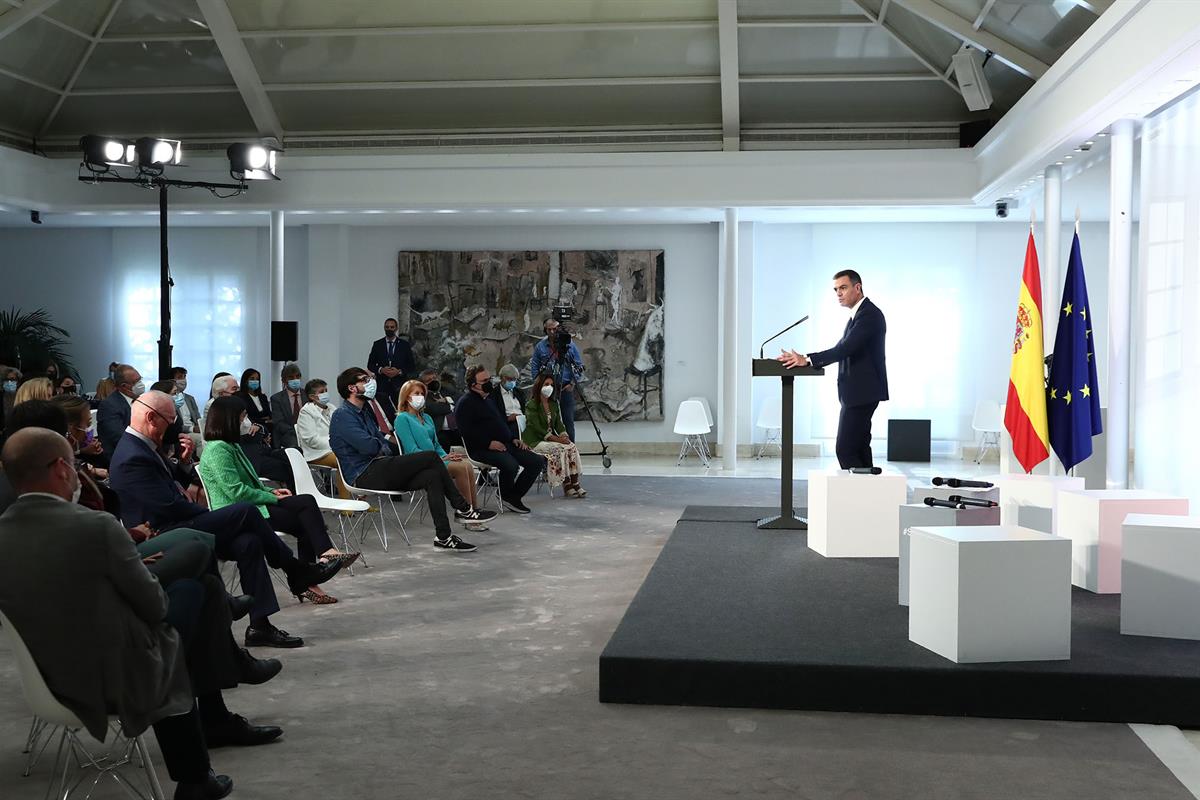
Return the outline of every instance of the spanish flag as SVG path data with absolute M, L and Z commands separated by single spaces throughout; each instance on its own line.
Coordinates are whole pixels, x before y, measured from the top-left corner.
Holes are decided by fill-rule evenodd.
M 1032 227 L 1027 244 L 1013 343 L 1013 350 L 1005 416 L 1005 425 L 1012 439 L 1014 454 L 1027 473 L 1049 456 L 1049 440 L 1043 360 L 1043 329 L 1040 274 Z

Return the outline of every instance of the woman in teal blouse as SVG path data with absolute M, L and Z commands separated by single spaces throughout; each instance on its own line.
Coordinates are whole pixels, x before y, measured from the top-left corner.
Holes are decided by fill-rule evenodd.
M 588 494 L 580 485 L 581 467 L 579 449 L 569 438 L 562 420 L 559 402 L 555 396 L 554 379 L 549 373 L 542 373 L 535 378 L 525 410 L 526 424 L 522 437 L 525 444 L 546 458 L 547 480 L 551 486 L 563 485 L 565 497 L 582 498 Z
M 425 451 L 436 452 L 449 471 L 459 491 L 472 507 L 477 507 L 475 471 L 465 456 L 459 453 L 447 454 L 438 441 L 436 427 L 431 416 L 424 412 L 427 387 L 420 380 L 409 380 L 401 387 L 397 407 L 398 411 L 394 424 L 395 430 L 402 452 L 407 454 Z

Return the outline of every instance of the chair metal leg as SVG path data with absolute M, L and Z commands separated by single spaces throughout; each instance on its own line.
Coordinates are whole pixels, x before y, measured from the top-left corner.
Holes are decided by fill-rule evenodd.
M 407 533 L 404 520 L 402 520 L 398 510 L 395 505 L 394 496 L 389 495 L 385 496 L 388 501 L 397 524 L 400 528 L 401 533 L 407 544 L 411 547 L 411 541 Z M 381 519 L 383 515 L 381 508 Z

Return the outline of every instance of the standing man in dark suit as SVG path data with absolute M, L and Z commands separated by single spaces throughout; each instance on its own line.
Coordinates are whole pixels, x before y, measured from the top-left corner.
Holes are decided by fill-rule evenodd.
M 273 426 L 273 441 L 276 448 L 281 449 L 291 448 L 299 449 L 295 426 L 301 409 L 307 401 L 303 391 L 303 373 L 297 364 L 289 363 L 284 366 L 281 372 L 281 380 L 284 388 L 270 397 L 270 404 Z
M 880 401 L 889 400 L 885 354 L 886 322 L 883 313 L 864 295 L 861 278 L 855 270 L 843 270 L 834 275 L 834 288 L 840 305 L 850 310 L 850 317 L 841 340 L 830 349 L 806 355 L 784 350 L 778 358 L 788 368 L 810 365 L 819 368 L 838 362 L 838 394 L 842 406 L 836 442 L 836 453 L 842 469 L 874 466 L 870 449 L 872 416 Z
M 400 388 L 406 380 L 417 375 L 410 342 L 398 337 L 398 321 L 392 317 L 384 321 L 385 336 L 373 343 L 368 360 L 367 370 L 375 374 L 377 381 L 378 399 L 388 417 L 395 417 L 395 404 Z
M 139 371 L 127 364 L 119 364 L 114 371 L 115 391 L 101 403 L 97 413 L 97 432 L 105 453 L 111 456 L 130 421 L 132 402 L 147 390 Z

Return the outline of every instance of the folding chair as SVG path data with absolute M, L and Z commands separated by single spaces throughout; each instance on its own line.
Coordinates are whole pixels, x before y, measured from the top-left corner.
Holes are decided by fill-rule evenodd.
M 328 497 L 320 492 L 313 477 L 311 466 L 305 460 L 299 450 L 288 447 L 285 452 L 291 468 L 297 495 L 305 495 L 312 496 L 322 512 L 329 511 L 334 513 L 338 521 L 343 550 L 348 553 L 351 549 L 345 522 L 347 514 L 353 517 L 363 515 L 370 511 L 370 506 L 366 501 Z M 364 556 L 360 555 L 364 566 L 369 566 Z M 353 564 L 348 569 L 353 575 Z
M 407 533 L 404 520 L 402 520 L 394 503 L 397 497 L 403 498 L 405 493 L 401 491 L 369 489 L 353 485 L 345 481 L 344 472 L 340 465 L 340 461 L 335 454 L 338 465 L 338 478 L 349 491 L 353 494 L 376 497 L 379 516 L 379 526 L 376 531 L 384 550 L 388 551 L 387 520 L 382 503 L 386 499 L 401 533 L 407 544 L 411 547 L 411 541 Z M 362 535 L 365 537 L 365 528 Z

